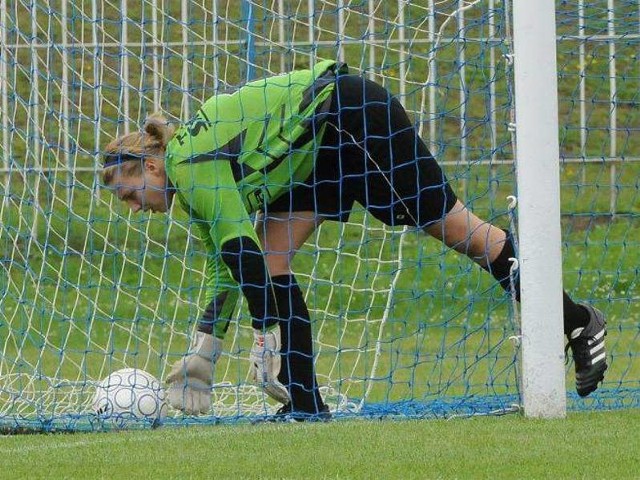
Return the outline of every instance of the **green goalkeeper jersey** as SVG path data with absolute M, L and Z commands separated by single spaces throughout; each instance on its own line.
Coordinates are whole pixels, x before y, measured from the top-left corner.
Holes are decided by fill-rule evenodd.
M 233 238 L 244 236 L 250 237 L 259 245 L 251 220 L 250 215 L 291 189 L 294 183 L 304 181 L 312 172 L 316 153 L 324 131 L 324 119 L 330 107 L 336 72 L 344 68 L 333 61 L 322 61 L 311 70 L 301 70 L 248 83 L 233 93 L 216 95 L 205 102 L 192 120 L 181 127 L 166 146 L 166 171 L 183 208 L 197 225 L 208 252 L 207 271 L 207 302 L 228 290 L 227 301 L 218 319 L 230 318 L 237 296 L 237 287 L 220 255 L 221 246 Z

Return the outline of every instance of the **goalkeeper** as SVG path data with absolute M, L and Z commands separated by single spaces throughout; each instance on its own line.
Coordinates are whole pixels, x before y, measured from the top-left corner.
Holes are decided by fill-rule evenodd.
M 290 267 L 292 258 L 318 226 L 325 220 L 346 221 L 356 201 L 388 226 L 408 225 L 422 229 L 451 248 L 466 255 L 496 278 L 505 291 L 510 288 L 510 258 L 516 256 L 512 234 L 477 218 L 457 199 L 440 167 L 418 135 L 401 104 L 378 84 L 347 72 L 346 66 L 325 60 L 312 68 L 248 83 L 233 93 L 217 95 L 204 102 L 193 119 L 174 132 L 163 117 L 155 114 L 146 121 L 142 131 L 118 138 L 105 147 L 103 179 L 132 210 L 167 211 L 175 198 L 195 222 L 207 249 L 207 304 L 188 354 L 175 364 L 168 378 L 170 404 L 186 413 L 197 414 L 210 410 L 214 367 L 237 300 L 239 286 L 246 299 L 254 327 L 254 344 L 250 353 L 252 376 L 267 394 L 283 404 L 279 412 L 297 419 L 329 417 L 315 378 L 310 317 L 302 293 Z M 607 367 L 604 347 L 605 319 L 594 307 L 575 303 L 563 292 L 564 328 L 575 363 L 577 392 L 584 397 L 596 389 Z M 258 229 L 254 229 L 250 214 L 258 214 Z M 519 281 L 515 279 L 516 296 L 519 300 Z

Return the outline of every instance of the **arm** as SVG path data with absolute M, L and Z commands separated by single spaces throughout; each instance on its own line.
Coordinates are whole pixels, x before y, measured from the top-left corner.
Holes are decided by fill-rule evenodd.
M 211 321 L 211 314 L 214 321 L 229 321 L 229 316 L 215 318 L 216 313 L 232 312 L 233 308 L 226 308 L 228 300 L 221 297 L 225 292 L 234 291 L 234 284 L 238 283 L 247 300 L 249 309 L 253 318 L 253 326 L 257 329 L 268 328 L 276 324 L 279 317 L 271 283 L 262 251 L 258 245 L 257 238 L 248 214 L 241 199 L 228 162 L 224 161 L 211 161 L 206 163 L 189 165 L 188 180 L 187 186 L 180 185 L 180 190 L 190 210 L 189 214 L 196 219 L 209 255 L 207 265 L 207 279 L 208 283 L 207 300 L 209 305 L 205 311 L 205 321 Z M 220 337 L 221 327 L 215 327 L 216 335 Z M 212 179 L 217 180 L 212 186 Z
M 278 327 L 279 316 L 273 286 L 252 224 L 241 199 L 228 162 L 223 161 L 188 164 L 187 181 L 179 184 L 180 193 L 191 217 L 197 219 L 209 253 L 207 270 L 208 286 L 207 298 L 209 303 L 200 326 L 213 323 L 213 330 L 218 338 L 223 335 L 229 318 L 221 318 L 221 313 L 233 310 L 226 307 L 228 300 L 224 293 L 235 290 L 228 280 L 233 279 L 240 287 L 247 300 L 253 321 L 255 343 L 250 355 L 253 377 L 262 387 L 268 395 L 283 403 L 290 401 L 288 391 L 277 379 L 280 368 L 280 335 Z
M 198 325 L 198 331 L 208 334 L 212 334 L 222 340 L 226 333 L 238 300 L 238 291 L 234 281 L 231 277 L 228 270 L 222 263 L 216 255 L 211 253 L 216 250 L 209 235 L 209 227 L 201 222 L 197 222 L 197 227 L 208 254 L 206 265 L 206 278 L 207 284 L 206 299 L 207 305 Z

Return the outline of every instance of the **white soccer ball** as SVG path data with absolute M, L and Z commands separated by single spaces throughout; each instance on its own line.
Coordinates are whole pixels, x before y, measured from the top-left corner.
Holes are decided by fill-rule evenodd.
M 103 420 L 111 422 L 118 428 L 123 428 L 141 421 L 149 423 L 154 427 L 160 425 L 167 413 L 166 393 L 161 384 L 154 376 L 140 369 L 126 368 L 112 373 L 98 384 L 92 406 L 94 412 Z

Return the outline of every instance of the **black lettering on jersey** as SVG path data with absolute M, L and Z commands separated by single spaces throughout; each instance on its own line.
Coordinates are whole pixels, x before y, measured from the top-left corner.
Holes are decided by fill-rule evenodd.
M 254 196 L 257 203 L 261 205 L 264 201 L 264 191 L 261 189 L 254 191 Z
M 188 133 L 187 131 L 181 130 L 183 131 L 179 131 L 175 136 L 175 137 L 180 145 L 183 146 L 184 144 L 184 140 Z
M 271 196 L 269 191 L 267 187 L 263 184 L 257 186 L 255 190 L 252 191 L 247 194 L 247 201 L 251 206 L 253 210 L 257 210 L 263 208 L 265 204 L 265 199 L 267 203 Z
M 190 135 L 194 137 L 198 135 L 202 131 L 200 130 L 208 131 L 212 124 L 201 107 L 196 113 L 195 117 L 188 123 L 188 131 Z

